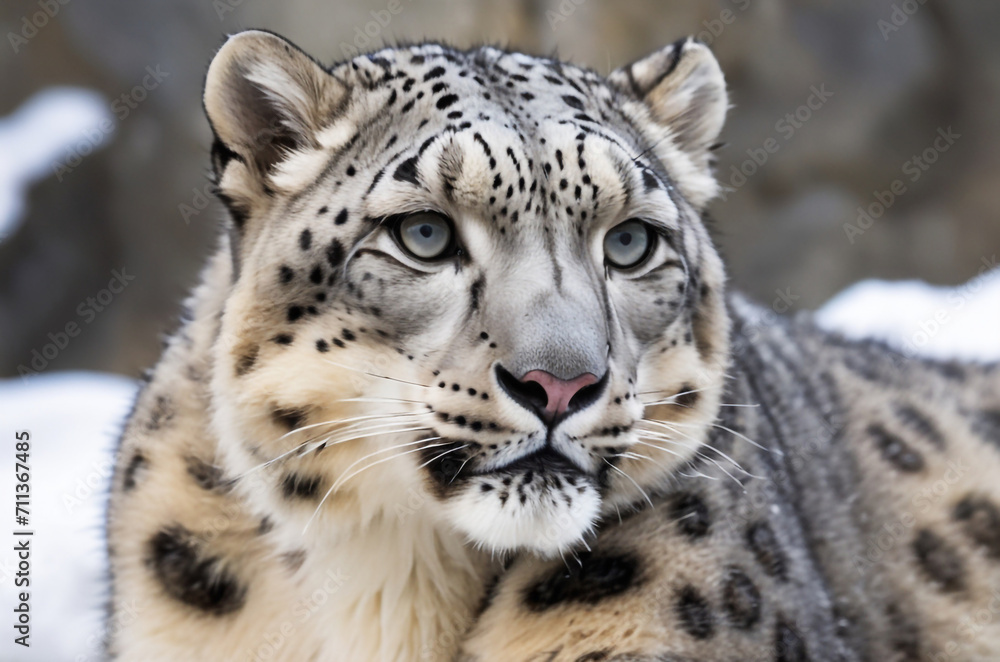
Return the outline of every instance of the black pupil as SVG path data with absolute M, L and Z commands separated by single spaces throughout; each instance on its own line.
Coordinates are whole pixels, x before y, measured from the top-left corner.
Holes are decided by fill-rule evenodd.
M 625 246 L 631 245 L 632 240 L 632 234 L 628 232 L 621 232 L 620 235 L 620 242 Z
M 429 238 L 433 233 L 433 228 L 430 224 L 425 224 L 419 227 L 419 233 L 425 238 Z

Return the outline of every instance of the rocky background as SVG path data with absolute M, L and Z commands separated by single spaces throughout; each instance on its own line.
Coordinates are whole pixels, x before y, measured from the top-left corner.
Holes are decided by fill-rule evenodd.
M 166 3 L 119 0 L 5 0 L 0 5 L 0 116 L 12 113 L 36 92 L 58 84 L 95 89 L 105 98 L 113 126 L 102 146 L 59 170 L 32 187 L 25 219 L 14 234 L 0 238 L 0 376 L 12 376 L 72 321 L 81 329 L 42 370 L 97 369 L 135 375 L 157 359 L 159 335 L 175 326 L 180 300 L 192 285 L 217 236 L 222 209 L 207 194 L 209 130 L 201 110 L 200 91 L 207 64 L 227 33 L 258 26 L 282 33 L 329 64 L 356 48 L 422 38 L 444 39 L 460 46 L 486 41 L 534 52 L 553 52 L 603 73 L 692 32 L 711 44 L 726 71 L 733 106 L 719 157 L 719 177 L 731 190 L 710 207 L 716 234 L 729 263 L 732 283 L 780 312 L 811 309 L 851 282 L 867 277 L 920 278 L 937 283 L 959 283 L 996 264 L 1000 241 L 1000 4 L 973 0 L 727 0 L 670 3 L 659 0 L 397 0 L 399 13 L 388 14 L 389 0 L 172 0 Z M 95 315 L 81 316 L 80 307 L 124 271 L 130 283 Z M 17 153 L 0 153 L 0 166 L 18 158 Z

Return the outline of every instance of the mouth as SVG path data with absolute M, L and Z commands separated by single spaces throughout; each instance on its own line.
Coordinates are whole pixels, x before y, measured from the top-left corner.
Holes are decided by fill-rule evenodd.
M 571 475 L 584 475 L 590 473 L 575 463 L 567 456 L 547 443 L 539 449 L 516 459 L 502 466 L 478 471 L 471 473 L 472 476 L 491 476 L 509 474 L 525 474 L 529 473 Z

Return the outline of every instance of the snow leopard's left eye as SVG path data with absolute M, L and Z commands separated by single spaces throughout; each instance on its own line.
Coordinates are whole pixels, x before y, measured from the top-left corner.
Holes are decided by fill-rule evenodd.
M 607 262 L 616 268 L 625 269 L 637 266 L 649 257 L 655 244 L 656 234 L 646 222 L 636 219 L 631 219 L 612 228 L 604 238 L 604 251 Z
M 395 233 L 398 243 L 411 255 L 421 260 L 435 260 L 445 257 L 454 251 L 455 243 L 453 239 L 454 233 L 451 221 L 444 216 L 435 212 L 426 211 L 412 214 L 403 217 L 395 224 Z

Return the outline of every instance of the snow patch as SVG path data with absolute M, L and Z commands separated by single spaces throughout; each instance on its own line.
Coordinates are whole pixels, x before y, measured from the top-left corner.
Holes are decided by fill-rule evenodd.
M 0 606 L 12 610 L 19 592 L 29 590 L 32 625 L 29 649 L 14 644 L 11 626 L 0 644 L 0 660 L 52 662 L 96 662 L 101 659 L 101 639 L 107 588 L 103 529 L 104 514 L 116 440 L 137 391 L 138 383 L 123 377 L 91 373 L 52 373 L 25 380 L 0 380 L 0 418 L 4 452 L 0 454 L 0 493 L 11 499 L 14 492 L 14 431 L 30 431 L 30 531 L 33 529 L 30 588 L 18 587 L 14 584 L 18 567 L 11 536 L 13 512 L 5 519 L 5 544 L 0 545 Z
M 815 313 L 817 325 L 855 339 L 868 338 L 882 340 L 906 356 L 923 356 L 932 358 L 983 361 L 1000 360 L 1000 269 L 994 268 L 957 287 L 932 286 L 916 280 L 898 281 L 866 280 L 849 287 L 834 297 Z

